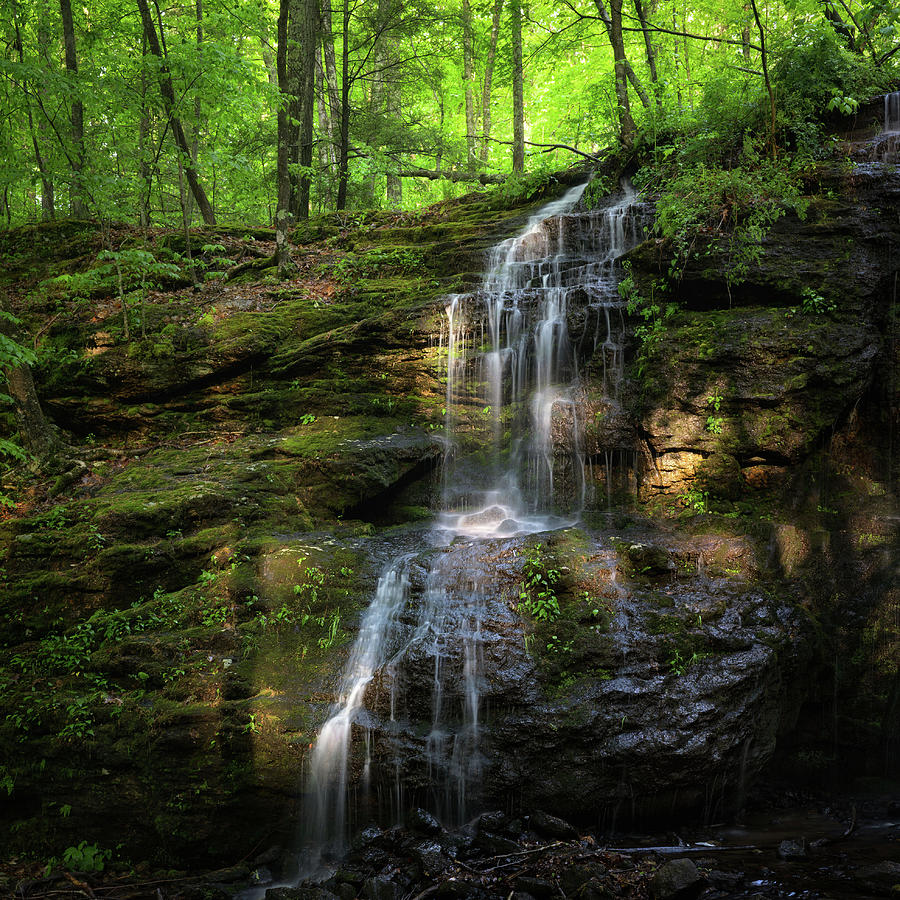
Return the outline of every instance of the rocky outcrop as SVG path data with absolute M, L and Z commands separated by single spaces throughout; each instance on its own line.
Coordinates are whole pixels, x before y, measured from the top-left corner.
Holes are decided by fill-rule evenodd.
M 887 168 L 873 167 L 847 175 L 822 175 L 816 188 L 840 199 L 816 199 L 804 221 L 788 216 L 779 219 L 764 242 L 762 253 L 739 283 L 728 285 L 726 275 L 733 263 L 727 240 L 701 236 L 670 297 L 680 308 L 652 348 L 639 348 L 632 371 L 631 414 L 637 422 L 644 454 L 642 497 L 685 495 L 694 490 L 733 500 L 748 489 L 773 487 L 835 432 L 869 390 L 885 351 L 885 330 L 898 263 L 900 179 Z M 661 241 L 647 241 L 629 255 L 639 285 L 669 270 L 672 251 Z

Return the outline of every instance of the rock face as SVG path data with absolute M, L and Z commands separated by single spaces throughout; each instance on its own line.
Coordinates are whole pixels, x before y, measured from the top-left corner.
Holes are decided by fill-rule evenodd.
M 17 509 L 1 520 L 0 760 L 0 821 L 10 848 L 56 856 L 83 839 L 165 867 L 235 862 L 253 845 L 291 844 L 308 751 L 336 698 L 342 668 L 384 566 L 399 556 L 407 560 L 411 596 L 398 615 L 398 649 L 415 634 L 437 568 L 464 605 L 478 603 L 483 641 L 474 682 L 457 652 L 443 659 L 445 735 L 461 734 L 468 691 L 478 690 L 481 715 L 462 767 L 435 750 L 435 657 L 412 642 L 393 696 L 386 666 L 371 680 L 365 717 L 354 727 L 350 771 L 363 820 L 422 806 L 407 855 L 418 870 L 437 871 L 449 855 L 435 811 L 447 818 L 489 808 L 530 813 L 534 831 L 569 836 L 559 818 L 608 826 L 680 816 L 716 818 L 741 805 L 744 789 L 781 747 L 784 764 L 841 765 L 830 753 L 878 747 L 867 759 L 896 761 L 898 749 L 894 553 L 896 462 L 885 449 L 897 423 L 890 367 L 899 365 L 890 290 L 896 273 L 898 179 L 874 172 L 821 183 L 842 200 L 818 200 L 806 224 L 782 219 L 742 286 L 725 290 L 723 248 L 688 267 L 677 291 L 681 309 L 651 355 L 631 341 L 618 400 L 600 388 L 605 365 L 593 337 L 580 343 L 585 375 L 577 402 L 598 500 L 579 527 L 538 535 L 440 544 L 422 523 L 440 488 L 435 474 L 444 455 L 443 296 L 473 282 L 485 248 L 522 225 L 527 210 L 500 210 L 475 197 L 418 222 L 374 219 L 353 230 L 328 221 L 295 250 L 304 276 L 293 283 L 210 282 L 192 301 L 176 286 L 147 306 L 147 340 L 123 343 L 114 290 L 97 292 L 90 309 L 41 282 L 101 248 L 92 231 L 62 224 L 55 242 L 45 226 L 3 236 L 6 268 L 0 277 L 29 326 L 61 348 L 59 365 L 37 370 L 42 400 L 86 461 L 84 477 L 52 497 L 49 484 L 23 484 Z M 558 616 L 535 619 L 522 602 L 524 564 L 537 541 L 554 572 Z M 519 848 L 512 818 L 501 812 L 461 840 L 498 854 Z M 668 268 L 667 248 L 649 241 L 630 255 L 638 283 Z M 373 876 L 334 884 L 337 895 L 394 896 L 396 884 Z M 550 421 L 560 444 L 572 441 L 574 404 Z M 398 797 L 379 811 L 365 806 L 365 772 L 374 797 Z M 610 502 L 627 493 L 640 511 L 627 514 Z M 516 889 L 539 897 L 542 885 L 523 879 Z M 599 326 L 584 319 L 571 332 L 593 335 Z M 840 658 L 841 677 L 825 664 Z
M 732 501 L 747 489 L 773 487 L 820 446 L 870 389 L 886 349 L 885 334 L 896 262 L 892 249 L 899 241 L 900 178 L 878 167 L 850 177 L 823 178 L 817 189 L 841 194 L 841 200 L 814 200 L 804 222 L 788 216 L 778 221 L 764 243 L 762 255 L 739 284 L 726 287 L 730 248 L 712 239 L 688 261 L 671 298 L 682 308 L 653 351 L 640 350 L 629 402 L 641 437 L 643 457 L 641 495 L 647 499 L 688 493 L 693 487 Z M 638 283 L 664 274 L 670 263 L 670 250 L 661 242 L 647 241 L 629 255 Z
M 405 659 L 392 663 L 393 691 L 384 680 L 373 686 L 369 708 L 385 718 L 369 720 L 386 790 L 401 765 L 400 785 L 412 799 L 466 794 L 467 812 L 515 796 L 524 809 L 538 809 L 607 826 L 636 819 L 662 821 L 674 809 L 704 819 L 724 814 L 742 801 L 744 789 L 772 754 L 779 729 L 796 710 L 798 695 L 791 685 L 791 643 L 805 635 L 805 625 L 788 604 L 768 600 L 752 583 L 753 568 L 744 563 L 743 576 L 698 574 L 698 557 L 747 556 L 739 542 L 707 538 L 702 545 L 685 542 L 669 548 L 683 567 L 628 576 L 630 559 L 612 546 L 648 548 L 650 539 L 628 541 L 573 529 L 539 536 L 549 564 L 567 573 L 559 595 L 560 617 L 549 623 L 523 618 L 503 602 L 488 602 L 479 621 L 484 641 L 477 689 L 482 710 L 477 744 L 457 766 L 470 773 L 467 760 L 477 760 L 478 777 L 459 778 L 458 770 L 437 760 L 421 725 L 438 719 L 432 707 L 436 671 L 426 645 L 405 650 Z M 515 597 L 526 543 L 516 538 L 453 546 L 436 552 L 448 558 L 429 565 L 459 575 L 486 597 Z M 470 686 L 456 669 L 442 675 L 442 708 L 463 708 Z M 453 637 L 437 637 L 446 643 L 446 666 L 456 666 Z M 460 726 L 452 715 L 440 725 L 448 742 Z M 413 582 L 411 605 L 426 602 L 420 598 Z M 459 815 L 457 806 L 442 811 Z

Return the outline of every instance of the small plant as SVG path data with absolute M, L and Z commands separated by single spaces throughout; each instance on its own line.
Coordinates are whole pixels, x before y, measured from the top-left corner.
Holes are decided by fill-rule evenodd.
M 112 858 L 112 850 L 102 850 L 95 844 L 89 844 L 85 841 L 81 841 L 77 846 L 71 846 L 63 852 L 63 863 L 72 870 L 84 873 L 101 872 L 105 869 L 106 863 Z
M 831 313 L 837 309 L 837 305 L 835 301 L 826 298 L 811 288 L 807 287 L 802 290 L 801 295 L 802 299 L 801 306 L 801 312 L 805 315 L 821 315 Z
M 300 417 L 300 424 L 305 426 L 313 423 L 317 420 L 317 416 L 310 413 L 306 413 Z
M 688 513 L 699 513 L 701 514 L 709 512 L 709 492 L 692 487 L 683 494 L 680 499 L 683 509 Z
M 719 412 L 723 397 L 716 387 L 710 395 L 706 397 L 706 405 L 712 407 L 713 413 L 708 416 L 706 426 L 707 431 L 714 434 L 721 434 L 723 429 L 724 418 L 715 414 Z
M 677 676 L 682 676 L 686 674 L 688 668 L 703 659 L 708 654 L 702 653 L 692 652 L 690 657 L 685 657 L 678 648 L 675 648 L 672 656 L 668 662 L 670 673 Z
M 539 621 L 552 622 L 560 616 L 559 602 L 555 592 L 555 587 L 561 575 L 557 569 L 547 567 L 541 543 L 537 543 L 527 551 L 523 568 L 523 579 L 519 587 L 519 612 L 524 611 Z

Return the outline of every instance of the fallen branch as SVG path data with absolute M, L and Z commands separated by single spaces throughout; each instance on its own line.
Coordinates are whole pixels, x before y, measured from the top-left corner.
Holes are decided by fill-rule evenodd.
M 453 182 L 477 182 L 483 185 L 492 184 L 501 184 L 509 177 L 501 174 L 481 173 L 461 172 L 453 170 L 429 170 L 417 167 L 400 170 L 395 174 L 399 177 L 415 177 L 433 180 L 444 179 Z

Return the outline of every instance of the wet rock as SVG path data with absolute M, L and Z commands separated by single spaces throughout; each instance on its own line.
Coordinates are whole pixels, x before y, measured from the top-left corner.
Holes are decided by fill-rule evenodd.
M 805 838 L 801 838 L 796 840 L 785 840 L 780 843 L 777 850 L 778 857 L 783 860 L 792 860 L 803 859 L 807 857 L 807 847 Z
M 424 875 L 429 876 L 437 875 L 443 872 L 447 866 L 447 861 L 444 856 L 440 844 L 433 841 L 427 841 L 420 844 L 413 849 L 413 857 L 418 860 L 421 865 Z
M 334 882 L 341 884 L 349 884 L 353 886 L 358 887 L 363 884 L 365 878 L 363 874 L 351 868 L 343 867 L 338 869 L 333 877 Z
M 624 545 L 624 553 L 634 574 L 652 577 L 663 575 L 674 569 L 674 564 L 666 550 L 661 547 L 640 543 L 633 543 Z
M 481 814 L 477 820 L 476 826 L 479 831 L 498 832 L 505 830 L 508 825 L 510 820 L 508 816 L 500 811 L 490 811 Z
M 560 879 L 560 884 L 565 894 L 568 896 L 575 894 L 582 886 L 587 884 L 596 874 L 592 867 L 581 865 L 568 866 L 561 874 Z
M 450 878 L 441 882 L 437 892 L 437 896 L 443 898 L 463 898 L 475 895 L 478 892 L 469 884 L 454 878 Z
M 304 884 L 294 887 L 278 887 L 268 889 L 265 894 L 265 900 L 334 900 L 335 895 L 320 885 Z
M 535 812 L 529 819 L 530 826 L 539 834 L 547 837 L 565 840 L 575 839 L 579 836 L 577 830 L 563 819 L 543 812 Z
M 517 853 L 521 851 L 520 845 L 514 840 L 488 832 L 481 832 L 478 837 L 476 842 L 478 847 L 490 854 L 498 856 Z
M 363 885 L 362 894 L 367 900 L 398 900 L 402 892 L 399 886 L 383 876 L 379 876 L 365 880 Z
M 252 885 L 265 885 L 269 884 L 274 880 L 272 872 L 269 868 L 262 866 L 255 869 L 251 872 L 249 880 Z
M 650 883 L 651 895 L 658 900 L 689 900 L 699 895 L 705 883 L 693 861 L 687 858 L 679 858 L 666 863 L 655 872 Z
M 516 891 L 522 892 L 530 895 L 539 900 L 553 896 L 557 891 L 555 886 L 550 880 L 527 876 L 521 876 L 515 879 L 514 884 Z
M 265 866 L 271 866 L 280 862 L 284 850 L 281 846 L 275 845 L 259 855 L 252 861 L 251 865 L 254 869 Z
M 614 900 L 617 896 L 617 894 L 597 879 L 592 879 L 584 885 L 578 895 L 578 900 Z
M 370 825 L 363 829 L 356 837 L 353 842 L 353 848 L 356 849 L 372 846 L 381 840 L 384 834 L 382 829 L 374 825 Z
M 745 877 L 743 873 L 735 872 L 729 872 L 718 870 L 709 870 L 706 875 L 707 879 L 712 886 L 720 890 L 734 890 L 745 881 Z
M 427 835 L 437 835 L 442 829 L 440 823 L 435 816 L 426 810 L 418 808 L 411 812 L 408 818 L 408 824 L 411 829 L 415 830 Z
M 887 895 L 897 896 L 899 890 L 896 885 L 900 885 L 900 863 L 888 860 L 858 869 L 855 874 L 855 880 L 870 891 Z

